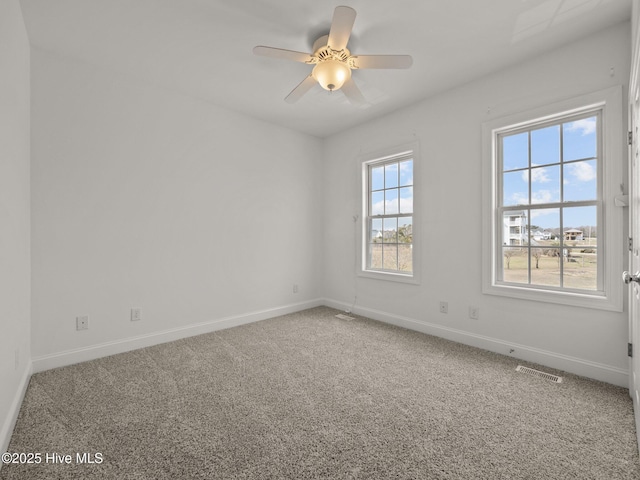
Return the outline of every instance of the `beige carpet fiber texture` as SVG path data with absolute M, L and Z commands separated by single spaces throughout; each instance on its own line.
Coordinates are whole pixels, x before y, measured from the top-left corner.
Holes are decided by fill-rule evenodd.
M 518 360 L 359 317 L 351 321 L 334 318 L 337 311 L 322 307 L 33 375 L 10 444 L 9 452 L 42 454 L 40 464 L 7 463 L 0 471 L 0 479 L 422 479 L 604 479 L 640 479 L 640 467 L 631 400 L 625 389 L 544 368 L 565 378 L 561 384 L 515 372 Z M 51 454 L 72 455 L 71 464 L 53 462 Z

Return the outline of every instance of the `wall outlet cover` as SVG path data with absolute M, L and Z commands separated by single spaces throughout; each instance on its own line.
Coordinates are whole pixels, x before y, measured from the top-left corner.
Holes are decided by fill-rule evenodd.
M 84 330 L 88 329 L 88 316 L 80 316 L 76 317 L 76 330 Z

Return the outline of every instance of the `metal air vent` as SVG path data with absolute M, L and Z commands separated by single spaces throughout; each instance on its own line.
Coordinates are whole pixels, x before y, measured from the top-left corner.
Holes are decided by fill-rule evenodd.
M 562 377 L 551 374 L 530 368 L 519 365 L 516 369 L 516 371 L 532 376 L 545 379 L 551 381 L 555 383 L 562 383 Z

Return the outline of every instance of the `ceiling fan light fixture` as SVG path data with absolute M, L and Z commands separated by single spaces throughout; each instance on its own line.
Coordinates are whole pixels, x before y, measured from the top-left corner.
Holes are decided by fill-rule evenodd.
M 351 76 L 351 69 L 346 63 L 335 59 L 328 59 L 317 63 L 312 72 L 313 77 L 325 90 L 332 91 L 339 90 Z
M 254 54 L 268 57 L 272 57 L 295 61 L 309 65 L 314 65 L 312 72 L 285 97 L 285 101 L 291 104 L 297 101 L 318 83 L 326 90 L 333 91 L 341 89 L 350 103 L 358 107 L 363 107 L 369 105 L 353 79 L 351 69 L 390 69 L 409 68 L 413 62 L 410 55 L 362 55 L 352 56 L 350 50 L 347 48 L 356 16 L 356 12 L 353 8 L 346 6 L 337 6 L 334 11 L 329 34 L 317 38 L 313 44 L 314 54 L 259 45 L 253 48 Z

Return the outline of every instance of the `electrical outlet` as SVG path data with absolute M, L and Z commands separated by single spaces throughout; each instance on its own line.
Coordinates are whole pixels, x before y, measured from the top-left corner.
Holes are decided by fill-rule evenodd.
M 474 320 L 478 320 L 479 318 L 479 308 L 477 307 L 470 306 L 469 309 L 469 318 Z
M 439 309 L 440 313 L 444 313 L 444 314 L 448 313 L 448 302 L 442 301 L 439 304 Z
M 133 321 L 140 321 L 141 319 L 141 309 L 139 308 L 132 308 L 131 311 L 131 315 L 130 320 Z
M 76 330 L 85 330 L 89 328 L 88 322 L 89 320 L 88 316 L 78 316 L 80 317 L 76 317 Z
M 299 289 L 298 284 L 293 284 L 293 292 L 294 294 L 298 293 Z

